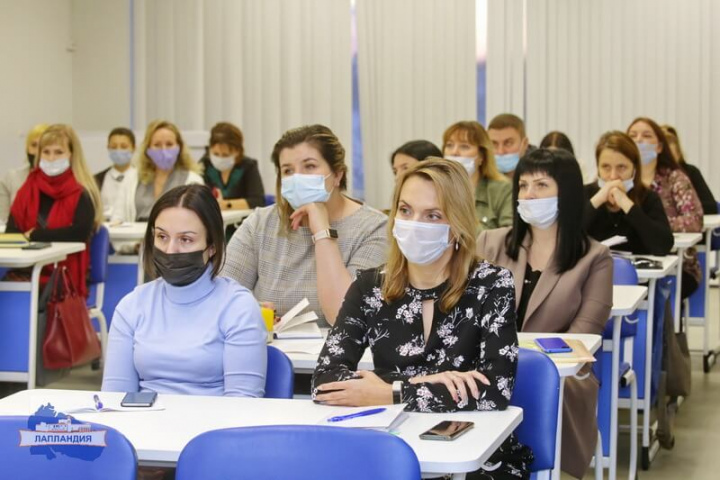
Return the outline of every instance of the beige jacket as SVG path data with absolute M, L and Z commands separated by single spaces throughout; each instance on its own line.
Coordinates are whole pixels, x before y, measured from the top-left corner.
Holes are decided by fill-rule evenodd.
M 522 330 L 528 332 L 586 333 L 601 334 L 609 318 L 612 305 L 612 286 L 613 264 L 608 248 L 591 239 L 589 251 L 571 270 L 558 275 L 553 258 L 541 275 L 528 304 Z M 586 380 L 570 378 L 565 382 L 563 416 L 562 470 L 578 478 L 583 476 L 591 460 L 597 438 L 596 408 L 599 384 L 591 374 Z M 516 290 L 516 307 L 520 300 L 527 261 L 527 249 L 531 242 L 527 236 L 516 260 L 511 259 L 505 252 L 505 238 L 510 228 L 510 227 L 482 232 L 478 239 L 478 254 L 489 261 L 509 269 L 514 275 Z

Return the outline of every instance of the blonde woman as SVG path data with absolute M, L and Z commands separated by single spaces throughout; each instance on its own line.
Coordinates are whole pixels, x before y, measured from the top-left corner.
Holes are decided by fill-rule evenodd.
M 156 120 L 148 126 L 143 142 L 140 147 L 139 162 L 136 181 L 130 178 L 125 179 L 119 191 L 112 210 L 112 221 L 146 221 L 155 202 L 162 194 L 177 186 L 204 183 L 200 175 L 201 167 L 191 156 L 178 128 L 173 124 L 164 120 Z
M 37 124 L 28 133 L 26 137 L 25 148 L 27 159 L 27 163 L 21 167 L 16 168 L 8 171 L 0 182 L 0 223 L 4 223 L 7 221 L 11 205 L 14 200 L 17 193 L 27 178 L 35 163 L 35 159 L 37 155 L 39 140 L 42 134 L 49 126 L 45 124 Z
M 11 208 L 6 231 L 22 233 L 31 241 L 64 242 L 88 242 L 93 231 L 103 220 L 103 210 L 99 192 L 92 175 L 88 169 L 80 142 L 74 130 L 68 125 L 51 125 L 40 137 L 36 165 L 19 191 Z M 65 263 L 75 286 L 83 295 L 87 295 L 85 278 L 88 267 L 89 252 L 86 248 L 83 252 L 69 255 Z M 41 281 L 47 281 L 51 268 L 45 268 Z
M 345 195 L 347 166 L 345 162 L 345 150 L 331 130 L 323 125 L 311 125 L 289 130 L 275 144 L 272 154 L 277 173 L 276 188 L 277 204 L 255 210 L 243 223 L 229 242 L 226 262 L 222 274 L 232 278 L 253 292 L 257 300 L 272 303 L 278 315 L 282 315 L 305 297 L 310 301 L 310 308 L 318 314 L 320 327 L 333 323 L 348 288 L 356 271 L 384 264 L 386 244 L 384 229 L 387 219 L 384 214 Z
M 511 225 L 513 216 L 511 184 L 504 175 L 500 173 L 496 165 L 491 142 L 489 137 L 482 125 L 475 121 L 461 121 L 450 126 L 443 134 L 443 157 L 461 163 L 468 173 L 475 193 L 475 209 L 478 222 L 477 232 Z
M 457 162 L 430 157 L 412 167 L 398 179 L 388 227 L 390 248 L 387 265 L 361 272 L 350 287 L 335 325 L 328 336 L 313 376 L 313 398 L 327 405 L 362 406 L 406 403 L 409 411 L 436 412 L 503 410 L 507 407 L 513 391 L 518 350 L 515 322 L 515 296 L 512 276 L 508 270 L 477 259 L 475 252 L 475 225 L 471 185 L 462 166 Z M 481 478 L 525 478 L 529 453 L 512 436 L 487 463 L 501 465 Z M 368 346 L 373 353 L 374 371 L 356 371 L 359 360 Z

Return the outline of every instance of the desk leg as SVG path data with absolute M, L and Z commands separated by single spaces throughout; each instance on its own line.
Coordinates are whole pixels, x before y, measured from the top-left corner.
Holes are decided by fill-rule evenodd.
M 559 391 L 558 414 L 556 437 L 556 442 L 554 466 L 551 476 L 552 480 L 560 480 L 561 464 L 561 452 L 562 438 L 563 418 L 564 388 L 565 378 L 560 376 Z
M 678 248 L 677 250 L 678 256 L 678 260 L 676 276 L 676 284 L 674 312 L 674 322 L 675 332 L 679 332 L 681 319 L 680 317 L 681 313 L 681 305 L 682 269 L 684 257 L 684 249 Z
M 609 480 L 616 480 L 617 459 L 618 413 L 619 379 L 620 343 L 620 337 L 623 317 L 618 315 L 613 318 L 612 358 L 611 381 L 611 399 L 609 453 L 609 463 L 608 467 L 609 471 Z
M 36 361 L 37 353 L 36 349 L 37 339 L 38 307 L 40 284 L 40 276 L 44 265 L 36 265 L 32 269 L 31 281 L 29 323 L 28 368 L 28 389 L 34 389 L 36 382 Z
M 455 473 L 453 474 L 452 475 L 452 479 L 455 480 L 464 480 L 466 477 L 466 473 Z
M 654 312 L 654 306 L 656 290 L 656 279 L 650 279 L 648 286 L 648 302 L 646 326 L 646 341 L 644 387 L 644 396 L 642 400 L 643 419 L 642 432 L 643 436 L 642 441 L 643 459 L 642 463 L 643 469 L 648 469 L 650 461 L 649 457 L 650 441 L 650 422 L 652 401 L 651 394 L 652 360 L 653 344 Z

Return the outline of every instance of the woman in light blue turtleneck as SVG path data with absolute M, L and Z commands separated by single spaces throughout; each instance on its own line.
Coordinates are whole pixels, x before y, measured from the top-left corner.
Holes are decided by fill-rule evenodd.
M 266 333 L 258 305 L 251 292 L 231 279 L 217 276 L 224 259 L 224 237 L 222 216 L 218 204 L 207 187 L 199 185 L 175 187 L 157 200 L 150 215 L 143 250 L 145 271 L 160 277 L 137 288 L 119 303 L 112 320 L 102 390 L 123 392 L 154 391 L 162 393 L 261 397 L 264 393 L 267 360 Z

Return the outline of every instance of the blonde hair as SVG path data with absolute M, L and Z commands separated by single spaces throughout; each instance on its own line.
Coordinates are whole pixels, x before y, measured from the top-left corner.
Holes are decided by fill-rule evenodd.
M 178 128 L 171 122 L 164 120 L 155 120 L 148 125 L 138 156 L 139 160 L 138 171 L 138 178 L 141 183 L 148 184 L 154 180 L 156 169 L 154 162 L 147 156 L 147 150 L 150 146 L 153 135 L 160 129 L 167 129 L 173 132 L 180 148 L 178 159 L 173 168 L 174 169 L 180 168 L 192 172 L 202 174 L 202 166 L 192 158 Z
M 71 169 L 76 180 L 89 194 L 94 208 L 94 226 L 97 228 L 103 221 L 103 208 L 100 193 L 94 178 L 88 168 L 80 141 L 74 130 L 71 126 L 63 124 L 56 124 L 48 127 L 40 137 L 36 162 L 41 156 L 42 149 L 49 145 L 60 145 L 66 142 L 71 154 Z
M 467 288 L 468 276 L 477 264 L 476 249 L 476 223 L 472 187 L 466 171 L 459 163 L 435 157 L 427 157 L 424 161 L 417 163 L 405 172 L 397 181 L 394 194 L 393 204 L 388 223 L 389 251 L 382 288 L 383 298 L 390 303 L 402 297 L 409 284 L 408 263 L 401 251 L 392 233 L 403 186 L 410 178 L 417 177 L 432 183 L 436 191 L 441 210 L 449 222 L 451 235 L 458 247 L 453 246 L 453 253 L 448 265 L 449 271 L 448 284 L 440 298 L 440 310 L 445 313 L 449 312 L 459 301 Z
M 25 147 L 25 151 L 28 151 L 33 141 L 39 139 L 42 135 L 49 127 L 49 125 L 42 123 L 33 126 L 27 134 L 26 138 Z
M 492 145 L 489 136 L 486 131 L 480 123 L 475 121 L 461 121 L 452 125 L 446 129 L 443 135 L 443 139 L 442 150 L 444 155 L 445 146 L 453 136 L 457 135 L 469 143 L 477 147 L 483 160 L 478 170 L 481 178 L 498 181 L 508 181 L 507 177 L 499 172 L 494 157 Z

